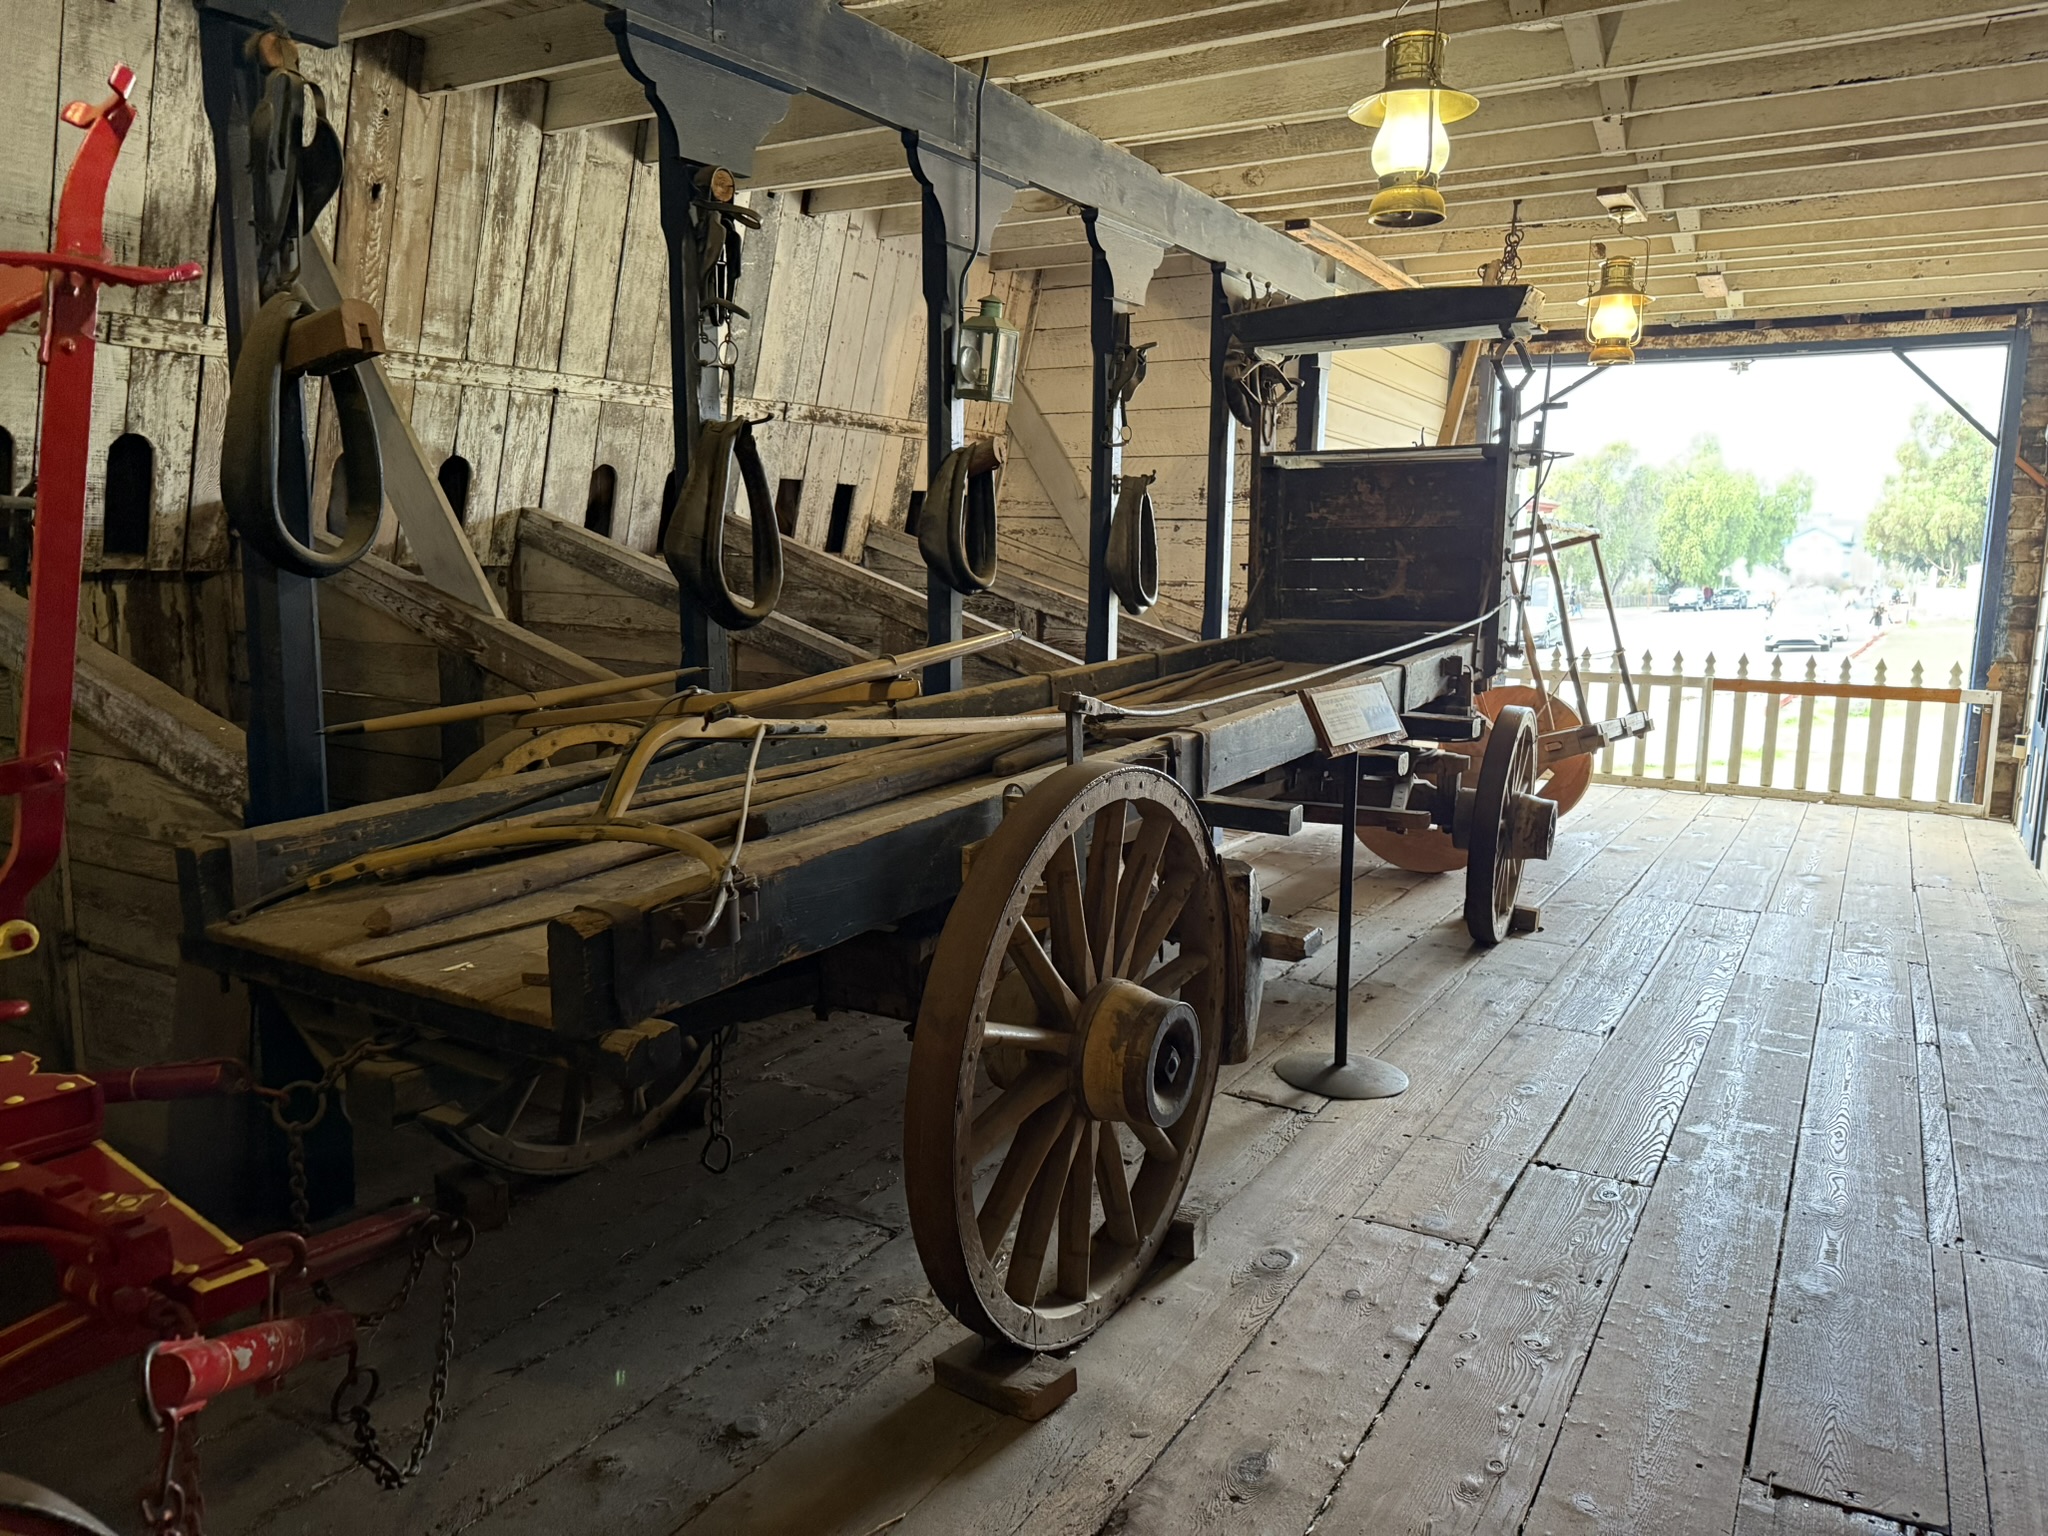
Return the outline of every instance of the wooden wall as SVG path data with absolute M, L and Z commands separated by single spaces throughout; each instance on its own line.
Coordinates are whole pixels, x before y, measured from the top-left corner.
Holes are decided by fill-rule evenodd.
M 1438 344 L 1338 352 L 1330 357 L 1324 433 L 1325 446 L 1332 448 L 1392 448 L 1434 445 L 1450 388 L 1451 350 Z
M 89 640 L 80 647 L 80 700 L 69 767 L 66 840 L 60 863 L 30 899 L 29 915 L 43 933 L 41 948 L 0 968 L 0 995 L 30 1000 L 28 1018 L 0 1028 L 0 1048 L 25 1047 L 58 1062 L 102 1067 L 136 1065 L 174 1055 L 245 1047 L 245 1040 L 209 1041 L 206 998 L 214 978 L 190 974 L 178 957 L 181 917 L 174 850 L 192 839 L 240 826 L 243 789 L 241 732 Z M 0 751 L 14 751 L 19 677 L 0 669 Z M 25 604 L 0 592 L 0 633 L 18 642 Z M 192 1038 L 176 1039 L 181 1014 Z
M 1210 276 L 1207 265 L 1183 254 L 1167 257 L 1131 325 L 1134 344 L 1152 343 L 1147 379 L 1133 401 L 1124 462 L 1128 474 L 1158 473 L 1151 493 L 1160 524 L 1162 601 L 1155 613 L 1162 622 L 1192 629 L 1198 624 L 1202 595 L 1206 517 Z M 1335 354 L 1330 373 L 1325 438 L 1330 447 L 1395 447 L 1434 442 L 1449 388 L 1448 350 L 1434 345 Z M 1085 485 L 1090 424 L 1089 288 L 1084 267 L 1046 271 L 1025 358 L 1025 382 Z M 1003 557 L 1046 579 L 1085 590 L 1085 555 L 1015 444 L 1003 492 Z M 1243 600 L 1249 477 L 1249 435 L 1240 431 L 1233 522 L 1233 604 Z
M 1148 357 L 1148 376 L 1131 405 L 1131 436 L 1123 454 L 1126 474 L 1158 473 L 1150 492 L 1160 524 L 1161 620 L 1188 629 L 1198 628 L 1202 591 L 1206 513 L 1210 273 L 1206 264 L 1182 255 L 1169 255 L 1150 286 L 1145 307 L 1133 315 L 1133 343 L 1155 343 Z M 1090 411 L 1089 287 L 1086 268 L 1066 267 L 1044 272 L 1024 361 L 1024 380 L 1084 485 L 1087 476 Z M 1033 575 L 1085 592 L 1087 560 L 1023 454 L 1014 445 L 1002 492 L 1001 556 Z M 1248 435 L 1240 433 L 1233 564 L 1235 600 L 1242 600 L 1248 477 Z

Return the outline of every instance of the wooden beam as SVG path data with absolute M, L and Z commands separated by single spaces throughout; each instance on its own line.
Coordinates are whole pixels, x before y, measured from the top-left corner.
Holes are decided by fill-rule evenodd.
M 518 539 L 639 599 L 674 610 L 678 603 L 676 581 L 664 563 L 533 508 L 520 513 Z M 926 606 L 922 592 L 786 538 L 783 545 L 787 590 L 823 590 L 846 602 L 879 613 L 900 630 L 922 634 Z M 810 670 L 825 670 L 818 663 L 834 652 L 833 667 L 870 658 L 867 652 L 779 612 L 739 636 L 740 641 Z M 1075 664 L 1072 656 L 1019 636 L 983 654 L 988 661 L 1022 675 L 1062 670 Z M 1004 627 L 969 614 L 963 624 L 967 637 L 996 632 Z
M 1037 403 L 1027 381 L 1020 376 L 1007 420 L 1009 433 L 1070 536 L 1076 555 L 1085 567 L 1089 549 L 1088 501 L 1086 491 L 1075 467 Z
M 579 4 L 436 34 L 427 38 L 421 65 L 421 91 L 426 94 L 490 86 L 526 78 L 551 77 L 595 65 L 617 63 L 617 48 L 599 8 Z
M 481 613 L 448 597 L 422 577 L 375 556 L 367 556 L 332 579 L 336 589 L 383 612 L 447 651 L 470 658 L 486 671 L 525 691 L 611 679 L 614 673 L 499 616 Z
M 443 593 L 501 623 L 504 612 L 440 483 L 436 465 L 431 465 L 411 426 L 410 413 L 397 408 L 380 362 L 359 370 L 383 450 L 384 491 L 426 580 Z M 316 309 L 340 305 L 343 294 L 329 256 L 318 238 L 301 241 L 301 283 Z
M 498 0 L 346 0 L 341 15 L 339 35 L 343 42 L 467 15 L 490 8 Z
M 915 136 L 925 150 L 974 155 L 982 174 L 1042 190 L 1104 212 L 1139 233 L 1270 282 L 1278 291 L 1300 297 L 1320 296 L 1328 287 L 1302 252 L 1282 237 L 1220 207 L 1083 131 L 999 89 L 985 92 L 977 78 L 826 0 L 785 0 L 775 7 L 746 7 L 711 15 L 686 0 L 636 0 L 624 10 L 621 50 L 652 68 L 663 50 L 790 91 L 815 95 Z
M 87 636 L 79 636 L 73 706 L 75 717 L 100 735 L 125 748 L 234 821 L 241 821 L 248 793 L 244 732 Z M 23 598 L 0 588 L 0 654 L 8 657 L 7 670 L 15 670 L 26 646 L 28 606 Z
M 1375 255 L 1348 238 L 1311 219 L 1287 221 L 1284 232 L 1301 243 L 1320 252 L 1367 279 L 1379 289 L 1388 290 L 1417 287 L 1417 282 L 1401 269 Z
M 1496 5 L 1494 26 L 1466 34 L 1450 20 L 1452 70 L 1457 83 L 1480 94 L 1485 106 L 1459 136 L 1519 130 L 1535 123 L 1587 122 L 1602 112 L 1599 80 L 1635 76 L 1633 114 L 1693 101 L 1725 101 L 1824 89 L 1849 80 L 1898 78 L 1965 66 L 2000 67 L 2026 57 L 2039 21 L 2003 21 L 1985 0 L 1902 0 L 1877 18 L 1852 11 L 1819 28 L 1808 13 L 1748 0 L 1706 18 L 1690 7 L 1633 8 L 1622 17 L 1608 65 L 1591 77 L 1580 72 L 1562 32 L 1526 31 Z M 1278 38 L 1250 30 L 1209 48 L 1176 46 L 1165 36 L 1156 53 L 1119 70 L 1064 72 L 1043 82 L 1009 80 L 1018 95 L 1106 139 L 1140 150 L 1154 141 L 1264 136 L 1274 128 L 1310 127 L 1322 153 L 1362 149 L 1365 137 L 1342 113 L 1377 70 L 1379 43 L 1395 23 L 1377 13 L 1329 19 L 1329 27 L 1292 28 Z M 816 185 L 804 175 L 803 154 L 792 144 L 777 161 L 774 185 Z M 839 154 L 834 175 L 849 180 L 891 172 L 876 147 L 865 165 Z M 1183 148 L 1213 167 L 1221 143 Z M 1545 16 L 1588 9 L 1551 0 Z M 1273 158 L 1253 150 L 1232 162 L 1253 165 Z M 1185 168 L 1157 159 L 1171 173 Z
M 554 133 L 647 119 L 654 116 L 643 89 L 621 66 L 611 63 L 550 79 L 543 119 L 544 132 Z

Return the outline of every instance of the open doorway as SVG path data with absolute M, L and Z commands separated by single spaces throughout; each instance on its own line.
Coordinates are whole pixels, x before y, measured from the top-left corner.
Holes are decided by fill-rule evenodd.
M 1544 447 L 1553 455 L 1539 495 L 1553 521 L 1597 527 L 1619 607 L 1623 649 L 1630 669 L 1667 681 L 1653 690 L 1666 750 L 1641 760 L 1647 776 L 1786 793 L 1796 753 L 1802 792 L 1888 801 L 1977 801 L 1987 763 L 1976 736 L 1990 717 L 1982 689 L 2003 637 L 1997 632 L 2005 550 L 1997 437 L 2006 422 L 2013 332 L 1741 352 L 1641 352 L 1639 364 L 1590 374 L 1575 357 L 1550 360 Z M 1564 563 L 1572 608 L 1598 596 L 1584 555 Z M 1886 690 L 1964 690 L 1950 738 L 1942 702 L 1886 694 Z M 1773 745 L 1740 739 L 1744 714 L 1768 709 Z M 1572 637 L 1575 648 L 1610 650 L 1612 639 L 1583 622 Z M 1706 702 L 1708 676 L 1726 696 L 1752 690 L 1740 707 Z M 1851 688 L 1859 695 L 1801 701 L 1802 690 Z M 1788 756 L 1780 769 L 1759 760 L 1766 749 Z

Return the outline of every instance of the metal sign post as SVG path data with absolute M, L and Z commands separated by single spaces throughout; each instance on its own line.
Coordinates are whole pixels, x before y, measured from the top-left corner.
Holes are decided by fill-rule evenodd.
M 1337 970 L 1333 1051 L 1327 1055 L 1311 1050 L 1292 1053 L 1277 1060 L 1274 1071 L 1290 1086 L 1331 1099 L 1361 1100 L 1398 1096 L 1410 1083 L 1403 1070 L 1377 1057 L 1351 1054 L 1348 1036 L 1355 869 L 1359 804 L 1360 749 L 1400 737 L 1402 729 L 1383 688 L 1377 682 L 1304 691 L 1300 694 L 1325 755 L 1343 764 Z

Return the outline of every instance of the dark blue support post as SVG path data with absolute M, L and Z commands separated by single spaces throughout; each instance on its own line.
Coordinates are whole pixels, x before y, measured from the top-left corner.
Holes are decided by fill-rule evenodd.
M 1299 387 L 1295 397 L 1296 413 L 1296 432 L 1295 451 L 1308 453 L 1320 451 L 1324 445 L 1327 386 L 1327 367 L 1323 354 L 1305 353 L 1297 360 Z
M 964 441 L 964 412 L 955 387 L 963 282 L 974 260 L 987 249 L 987 239 L 1018 190 L 1016 186 L 987 175 L 942 150 L 923 144 L 915 134 L 904 134 L 909 166 L 922 191 L 922 286 L 926 309 L 927 486 L 944 458 Z M 927 571 L 927 643 L 936 646 L 962 638 L 963 597 L 935 572 Z M 926 694 L 955 691 L 963 684 L 962 661 L 957 658 L 925 667 L 921 686 Z
M 1090 392 L 1091 412 L 1088 493 L 1088 601 L 1084 659 L 1090 663 L 1111 659 L 1117 654 L 1118 612 L 1108 579 L 1107 564 L 1110 525 L 1121 475 L 1122 449 L 1118 404 L 1113 377 L 1118 344 L 1128 333 L 1120 324 L 1114 297 L 1114 279 L 1108 256 L 1097 243 L 1091 258 L 1090 333 L 1092 363 Z
M 657 113 L 661 219 L 668 254 L 674 469 L 672 485 L 678 492 L 687 479 L 703 422 L 720 418 L 719 371 L 704 365 L 703 247 L 699 223 L 711 216 L 698 206 L 701 200 L 700 177 L 709 167 L 683 156 L 671 116 Z M 706 613 L 687 583 L 679 583 L 680 665 L 703 668 L 702 685 L 719 693 L 732 688 L 732 648 L 727 631 Z M 672 507 L 661 509 L 664 534 Z
M 1089 500 L 1089 579 L 1085 661 L 1111 660 L 1117 653 L 1117 606 L 1109 584 L 1107 566 L 1110 523 L 1120 488 L 1123 445 L 1116 377 L 1120 347 L 1129 341 L 1129 315 L 1142 305 L 1165 248 L 1152 237 L 1085 207 L 1082 214 L 1091 252 L 1090 334 L 1092 359 Z
M 280 571 L 245 544 L 242 549 L 250 696 L 246 736 L 250 795 L 245 821 L 252 826 L 323 813 L 328 808 L 317 596 L 313 580 Z M 201 10 L 202 88 L 215 150 L 217 219 L 230 367 L 239 355 L 244 333 L 280 274 L 267 270 L 275 255 L 257 250 L 250 165 L 249 115 L 262 89 L 263 66 L 247 47 L 264 28 L 211 10 Z M 280 513 L 291 532 L 306 545 L 313 543 L 312 493 L 301 388 L 288 385 L 280 401 L 278 471 Z
M 1229 336 L 1230 297 L 1226 287 L 1227 266 L 1212 262 L 1209 425 L 1207 458 L 1204 593 L 1201 638 L 1222 639 L 1228 632 L 1231 585 L 1237 422 L 1230 412 L 1222 378 Z

